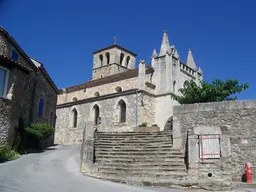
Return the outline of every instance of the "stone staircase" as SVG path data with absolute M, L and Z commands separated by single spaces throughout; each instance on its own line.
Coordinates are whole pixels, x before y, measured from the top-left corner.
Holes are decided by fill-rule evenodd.
M 187 172 L 184 160 L 184 154 L 178 149 L 172 148 L 172 135 L 170 131 L 164 131 L 162 132 L 147 132 L 139 133 L 133 132 L 111 133 L 95 132 L 95 164 L 96 170 L 93 176 L 99 178 L 123 183 L 150 186 L 158 186 L 173 187 L 173 185 L 179 185 L 180 180 L 187 176 Z

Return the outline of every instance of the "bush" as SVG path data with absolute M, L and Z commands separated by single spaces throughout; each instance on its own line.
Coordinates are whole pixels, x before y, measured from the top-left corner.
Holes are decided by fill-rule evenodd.
M 35 123 L 31 125 L 30 126 L 25 128 L 26 132 L 32 135 L 34 135 L 37 139 L 42 140 L 42 139 L 46 139 L 52 135 L 54 131 L 53 127 L 47 124 Z
M 12 149 L 8 146 L 4 145 L 5 146 L 0 146 L 0 161 L 8 161 L 16 159 L 20 157 L 20 154 L 14 150 Z
M 26 147 L 27 149 L 32 148 L 41 149 L 40 142 L 40 140 L 42 140 L 46 139 L 52 135 L 54 131 L 54 130 L 51 125 L 39 123 L 35 123 L 25 128 L 25 132 L 27 143 L 26 142 Z
M 145 122 L 141 124 L 141 127 L 147 127 L 147 123 Z
M 158 125 L 157 124 L 153 124 L 152 127 L 158 127 Z

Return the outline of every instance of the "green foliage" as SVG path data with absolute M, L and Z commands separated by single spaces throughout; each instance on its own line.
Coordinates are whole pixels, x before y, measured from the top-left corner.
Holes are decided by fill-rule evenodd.
M 138 126 L 141 127 L 147 127 L 147 122 L 145 122 L 140 125 Z
M 39 123 L 35 123 L 25 128 L 26 132 L 36 137 L 36 138 L 41 140 L 42 139 L 46 139 L 52 135 L 54 131 L 54 130 L 51 125 Z
M 178 96 L 173 94 L 170 96 L 181 104 L 206 103 L 204 102 L 217 102 L 224 101 L 237 100 L 237 96 L 233 96 L 234 94 L 239 93 L 243 91 L 249 87 L 248 83 L 240 85 L 239 86 L 238 80 L 234 80 L 228 79 L 228 80 L 224 82 L 218 79 L 216 79 L 211 81 L 211 83 L 203 82 L 198 86 L 192 79 L 189 83 L 185 84 L 185 87 L 179 90 L 182 94 L 182 96 Z
M 14 150 L 9 147 L 10 146 L 5 145 L 4 146 L 0 146 L 0 161 L 8 161 L 16 159 L 20 157 L 20 154 Z

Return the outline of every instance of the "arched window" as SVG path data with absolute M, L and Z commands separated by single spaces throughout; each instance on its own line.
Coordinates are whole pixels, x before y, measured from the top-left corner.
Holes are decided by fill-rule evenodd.
M 99 92 L 95 92 L 94 95 L 95 97 L 99 97 L 100 95 L 100 93 Z
M 126 105 L 124 101 L 122 100 L 119 101 L 119 107 L 120 111 L 119 115 L 120 113 L 120 120 L 119 120 L 121 123 L 126 122 Z
M 174 81 L 173 84 L 173 93 L 176 94 L 176 81 Z
M 44 99 L 42 98 L 40 98 L 38 109 L 38 116 L 42 117 L 43 116 L 44 106 Z
M 130 57 L 129 55 L 126 60 L 126 68 L 128 68 L 129 67 Z
M 122 52 L 120 55 L 120 64 L 121 66 L 124 58 L 124 54 Z
M 99 123 L 99 119 L 100 111 L 98 105 L 96 105 L 93 107 L 94 115 L 94 125 L 98 125 Z
M 110 53 L 108 51 L 106 54 L 107 64 L 111 63 L 110 62 Z
M 72 127 L 75 127 L 73 128 L 77 127 L 77 110 L 74 108 L 72 111 Z
M 99 55 L 100 63 L 101 68 L 103 65 L 103 55 L 101 54 Z
M 71 100 L 76 101 L 77 101 L 77 98 L 75 97 Z
M 185 81 L 183 86 L 186 87 L 190 86 L 189 85 L 189 81 L 187 80 Z
M 118 87 L 117 86 L 115 90 L 117 91 L 115 92 L 121 92 L 122 90 L 123 89 L 119 86 Z

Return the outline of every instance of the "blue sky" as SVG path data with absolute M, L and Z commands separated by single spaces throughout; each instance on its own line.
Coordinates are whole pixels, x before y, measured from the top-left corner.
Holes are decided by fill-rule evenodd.
M 256 14 L 255 10 L 256 1 L 250 0 L 243 1 L 239 0 L 183 0 L 139 1 L 132 0 L 128 1 L 112 0 L 85 1 L 81 0 L 46 0 L 42 1 L 26 0 L 19 1 L 15 0 L 0 0 L 0 23 L 16 40 L 29 55 L 44 63 L 47 70 L 59 89 L 85 82 L 91 78 L 92 72 L 93 57 L 92 52 L 114 43 L 114 36 L 117 36 L 117 43 L 138 54 L 137 63 L 141 58 L 149 63 L 154 47 L 159 51 L 163 30 L 167 29 L 170 42 L 176 46 L 183 62 L 186 61 L 188 48 L 192 48 L 193 53 L 196 64 L 204 70 L 204 79 L 208 81 L 213 78 L 219 78 L 223 80 L 230 78 L 237 78 L 241 83 L 250 82 L 250 88 L 238 96 L 242 99 L 256 99 L 256 62 Z

